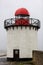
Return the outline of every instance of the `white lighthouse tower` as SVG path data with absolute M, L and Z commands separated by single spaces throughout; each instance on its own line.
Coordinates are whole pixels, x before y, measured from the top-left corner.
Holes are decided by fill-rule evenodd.
M 32 51 L 34 50 L 38 50 L 37 43 L 37 34 L 38 30 L 40 27 L 40 21 L 37 19 L 32 18 L 28 17 L 30 16 L 30 14 L 27 9 L 23 8 L 19 8 L 21 9 L 16 10 L 15 14 L 15 18 L 8 19 L 4 21 L 4 26 L 7 31 L 6 30 L 7 34 L 7 59 L 10 60 L 29 60 L 27 59 L 32 58 Z

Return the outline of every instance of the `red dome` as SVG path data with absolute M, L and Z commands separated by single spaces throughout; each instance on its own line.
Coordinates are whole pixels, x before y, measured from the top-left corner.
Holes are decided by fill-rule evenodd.
M 30 15 L 30 14 L 27 9 L 23 8 L 19 8 L 17 11 L 16 9 L 15 16 L 17 15 L 21 15 L 19 14 L 24 15 Z

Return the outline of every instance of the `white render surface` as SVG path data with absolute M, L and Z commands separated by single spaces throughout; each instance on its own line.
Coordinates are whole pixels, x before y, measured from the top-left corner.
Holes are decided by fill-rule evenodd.
M 37 46 L 37 30 L 33 29 L 32 27 L 30 30 L 28 26 L 25 30 L 25 28 L 24 26 L 21 30 L 21 27 L 18 27 L 18 30 L 15 26 L 13 31 L 12 27 L 11 29 L 8 29 L 7 34 L 7 57 L 13 58 L 13 49 L 19 49 L 20 53 L 19 52 L 20 58 L 31 58 L 32 56 L 32 50 L 37 50 L 38 49 Z

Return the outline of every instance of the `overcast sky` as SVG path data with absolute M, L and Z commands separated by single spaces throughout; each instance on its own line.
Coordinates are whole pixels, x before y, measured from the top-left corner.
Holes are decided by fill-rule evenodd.
M 39 50 L 43 50 L 43 0 L 0 0 L 0 50 L 6 50 L 7 46 L 6 42 L 6 38 L 7 32 L 4 28 L 4 20 L 9 18 L 14 17 L 14 14 L 16 10 L 17 9 L 22 7 L 27 8 L 27 9 L 30 13 L 30 17 L 34 18 L 39 19 L 41 23 L 41 27 L 39 31 L 38 32 L 38 48 Z

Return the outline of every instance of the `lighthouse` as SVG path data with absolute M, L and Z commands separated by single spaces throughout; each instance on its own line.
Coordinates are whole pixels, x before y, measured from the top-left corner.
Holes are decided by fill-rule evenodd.
M 37 33 L 40 28 L 40 21 L 39 20 L 34 18 L 30 18 L 30 12 L 25 8 L 19 8 L 19 10 L 18 8 L 14 14 L 15 18 L 6 19 L 4 22 L 4 28 L 6 29 L 7 37 L 7 59 L 10 60 L 25 60 L 32 59 L 32 51 L 34 50 L 38 50 L 38 46 L 37 37 Z

